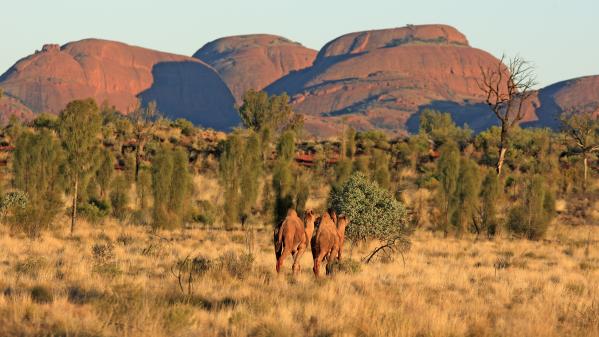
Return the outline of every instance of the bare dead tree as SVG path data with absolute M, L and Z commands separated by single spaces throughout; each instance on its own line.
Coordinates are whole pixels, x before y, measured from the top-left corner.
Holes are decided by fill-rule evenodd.
M 586 189 L 588 178 L 588 165 L 589 159 L 593 153 L 599 152 L 599 117 L 590 112 L 584 112 L 577 108 L 574 108 L 561 115 L 562 128 L 564 132 L 573 144 L 573 149 L 569 151 L 568 155 L 579 155 L 583 158 L 584 172 L 584 188 Z
M 481 80 L 476 82 L 485 95 L 485 101 L 494 113 L 501 124 L 501 129 L 499 149 L 499 155 L 496 167 L 497 175 L 501 174 L 502 169 L 509 146 L 509 140 L 512 130 L 524 117 L 525 112 L 523 108 L 525 104 L 534 92 L 533 88 L 536 84 L 536 80 L 532 64 L 518 56 L 507 60 L 507 65 L 505 65 L 506 58 L 504 54 L 498 62 L 496 66 L 485 68 L 481 66 Z

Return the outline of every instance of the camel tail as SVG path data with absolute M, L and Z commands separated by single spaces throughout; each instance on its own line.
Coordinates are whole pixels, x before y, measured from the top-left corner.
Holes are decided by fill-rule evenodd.
M 278 257 L 280 255 L 282 251 L 283 241 L 283 224 L 282 224 L 278 231 L 276 238 L 275 249 L 275 251 Z

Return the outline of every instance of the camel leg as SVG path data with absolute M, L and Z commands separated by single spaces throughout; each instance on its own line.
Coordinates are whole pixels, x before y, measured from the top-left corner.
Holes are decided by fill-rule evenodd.
M 314 266 L 313 270 L 316 277 L 318 278 L 320 275 L 319 276 L 320 265 L 324 258 L 326 253 L 322 252 L 318 254 L 318 255 L 314 260 Z
M 326 259 L 327 260 L 326 271 L 327 275 L 331 275 L 332 273 L 333 263 L 334 265 L 335 260 L 338 256 L 339 252 L 339 250 L 338 246 L 334 246 L 327 256 Z
M 299 274 L 301 271 L 301 266 L 299 262 L 301 257 L 304 253 L 306 249 L 306 245 L 307 244 L 303 243 L 298 247 L 298 250 L 294 257 L 294 261 L 293 268 L 294 272 L 295 272 L 297 268 L 297 271 Z
M 291 250 L 287 247 L 289 246 L 285 245 L 281 254 L 281 255 L 277 261 L 276 268 L 277 273 L 279 273 L 281 268 L 282 268 L 284 261 L 291 253 Z
M 342 257 L 343 246 L 343 242 L 342 240 L 339 244 L 338 251 L 338 260 L 340 261 Z

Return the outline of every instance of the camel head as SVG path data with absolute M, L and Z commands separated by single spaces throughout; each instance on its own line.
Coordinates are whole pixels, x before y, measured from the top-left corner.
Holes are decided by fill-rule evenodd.
M 338 218 L 337 224 L 337 228 L 340 233 L 344 233 L 346 228 L 349 223 L 348 217 L 344 215 L 340 215 Z
M 304 221 L 306 224 L 307 227 L 310 223 L 313 227 L 316 220 L 316 217 L 313 211 L 313 210 L 310 209 L 306 211 L 304 217 Z
M 329 208 L 325 214 L 329 215 L 332 221 L 336 224 L 337 222 L 337 215 L 334 209 L 333 208 Z
M 297 213 L 295 209 L 291 208 L 289 209 L 288 209 L 287 213 L 287 217 L 297 217 Z
M 326 224 L 326 226 L 332 225 L 333 227 L 334 229 L 336 225 L 335 224 L 336 214 L 334 219 L 328 212 L 324 212 L 324 214 L 320 217 L 320 221 L 319 226 Z

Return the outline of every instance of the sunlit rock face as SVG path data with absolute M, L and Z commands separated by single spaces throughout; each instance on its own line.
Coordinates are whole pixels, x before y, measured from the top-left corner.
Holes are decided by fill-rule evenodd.
M 118 42 L 90 39 L 66 44 L 61 47 L 57 45 L 45 45 L 42 50 L 20 60 L 0 77 L 0 86 L 9 96 L 18 100 L 34 113 L 46 112 L 59 113 L 71 100 L 92 97 L 100 104 L 106 102 L 125 114 L 133 110 L 139 98 L 145 104 L 156 100 L 159 110 L 165 115 L 172 118 L 185 117 L 197 124 L 218 129 L 227 129 L 237 124 L 239 120 L 234 108 L 234 99 L 229 89 L 216 72 L 208 65 L 196 59 L 128 45 Z
M 481 67 L 497 66 L 499 61 L 487 52 L 471 47 L 465 36 L 453 27 L 442 25 L 424 25 L 353 33 L 340 37 L 328 43 L 320 51 L 312 67 L 286 75 L 265 89 L 271 93 L 290 93 L 296 111 L 306 115 L 306 125 L 314 134 L 329 135 L 338 133 L 340 121 L 345 121 L 360 129 L 381 129 L 393 134 L 404 134 L 417 128 L 419 112 L 426 108 L 431 108 L 451 112 L 458 123 L 467 122 L 472 128 L 485 128 L 494 123 L 486 105 L 482 104 L 484 97 L 477 83 L 481 75 Z
M 298 43 L 279 36 L 263 34 L 232 36 L 219 39 L 206 44 L 193 55 L 215 68 L 228 86 L 239 103 L 244 93 L 251 89 L 260 90 L 282 77 L 292 72 L 311 66 L 318 52 L 305 47 Z

